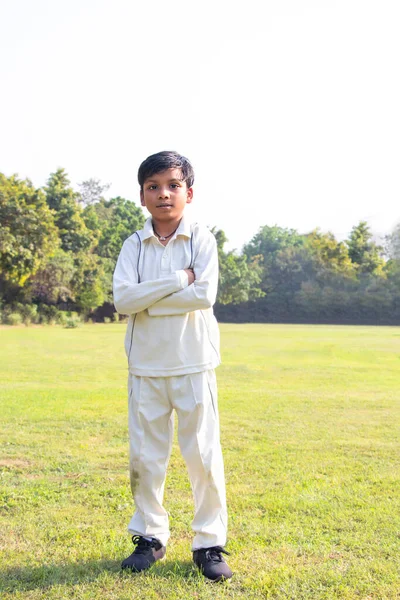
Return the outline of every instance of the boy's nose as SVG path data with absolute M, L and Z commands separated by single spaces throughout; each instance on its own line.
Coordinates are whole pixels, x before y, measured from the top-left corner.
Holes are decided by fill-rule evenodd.
M 168 188 L 164 189 L 160 188 L 159 197 L 162 198 L 168 198 L 169 196 L 169 192 Z

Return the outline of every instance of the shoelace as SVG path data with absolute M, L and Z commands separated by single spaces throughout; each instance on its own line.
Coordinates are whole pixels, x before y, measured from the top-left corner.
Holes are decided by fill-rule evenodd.
M 226 551 L 226 550 L 219 546 L 215 546 L 217 547 L 213 547 L 206 550 L 205 555 L 206 559 L 215 562 L 222 562 L 223 559 L 221 555 L 223 552 L 223 554 L 230 555 L 230 553 Z
M 136 554 L 142 554 L 146 553 L 148 549 L 153 547 L 157 544 L 157 540 L 152 540 L 150 541 L 145 539 L 141 536 L 132 536 L 132 541 L 135 546 L 136 544 L 136 547 L 134 551 Z

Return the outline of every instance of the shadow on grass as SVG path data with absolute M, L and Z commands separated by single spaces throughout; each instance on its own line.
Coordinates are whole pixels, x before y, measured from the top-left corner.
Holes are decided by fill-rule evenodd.
M 38 589 L 44 590 L 59 585 L 72 586 L 84 583 L 91 583 L 104 576 L 105 571 L 119 578 L 142 577 L 161 578 L 166 579 L 180 577 L 186 580 L 197 576 L 197 571 L 191 561 L 163 561 L 154 565 L 146 572 L 137 574 L 121 570 L 121 561 L 107 560 L 91 560 L 81 563 L 50 564 L 36 567 L 27 566 L 10 568 L 6 570 L 0 570 L 0 593 L 7 593 L 30 591 Z

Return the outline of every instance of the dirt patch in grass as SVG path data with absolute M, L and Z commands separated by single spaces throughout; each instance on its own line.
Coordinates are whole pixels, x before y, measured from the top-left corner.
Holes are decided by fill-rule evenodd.
M 0 460 L 0 468 L 4 467 L 27 468 L 31 466 L 31 462 L 27 460 L 15 458 L 4 458 Z

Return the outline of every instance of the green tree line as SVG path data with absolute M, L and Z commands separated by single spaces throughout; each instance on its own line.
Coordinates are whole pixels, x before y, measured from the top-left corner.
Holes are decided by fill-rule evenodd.
M 123 241 L 144 224 L 144 213 L 133 201 L 118 196 L 107 200 L 102 196 L 108 187 L 93 178 L 79 184 L 79 192 L 73 189 L 64 169 L 60 168 L 49 176 L 46 186 L 38 189 L 28 180 L 0 175 L 0 319 L 4 323 L 65 321 L 66 315 L 98 320 L 116 318 L 112 300 L 112 274 Z M 227 239 L 223 230 L 212 229 L 217 241 L 220 266 L 220 280 L 216 313 L 219 320 L 248 322 L 373 323 L 400 324 L 400 226 L 385 238 L 385 247 L 377 245 L 366 222 L 360 222 L 352 230 L 347 240 L 339 242 L 332 233 L 324 233 L 317 229 L 307 234 L 275 226 L 264 225 L 240 252 L 224 250 Z

